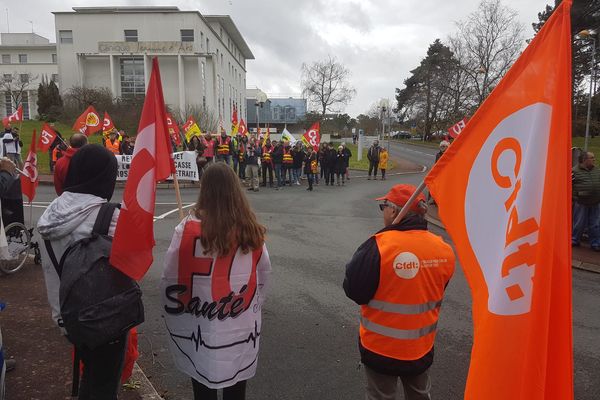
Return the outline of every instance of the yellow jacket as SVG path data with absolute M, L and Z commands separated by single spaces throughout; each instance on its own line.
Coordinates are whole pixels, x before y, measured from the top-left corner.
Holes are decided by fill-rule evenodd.
M 381 153 L 380 151 L 379 162 L 379 166 L 378 164 L 379 169 L 387 169 L 388 159 L 388 152 L 386 151 L 382 151 Z

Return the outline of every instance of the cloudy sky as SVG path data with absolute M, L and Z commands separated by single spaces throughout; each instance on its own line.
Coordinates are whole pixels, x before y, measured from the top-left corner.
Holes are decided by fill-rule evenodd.
M 247 82 L 249 87 L 258 87 L 271 96 L 298 96 L 300 92 L 300 71 L 302 63 L 318 60 L 332 55 L 345 64 L 352 73 L 351 82 L 357 90 L 357 96 L 345 111 L 354 116 L 369 109 L 371 104 L 384 97 L 393 98 L 395 88 L 401 86 L 409 71 L 417 66 L 430 44 L 437 38 L 444 39 L 456 30 L 456 23 L 478 8 L 479 0 L 217 0 L 118 0 L 106 1 L 23 0 L 1 2 L 0 31 L 7 32 L 6 8 L 9 14 L 11 32 L 26 32 L 31 30 L 31 20 L 35 32 L 54 40 L 54 22 L 51 12 L 70 10 L 72 6 L 119 5 L 176 5 L 183 10 L 198 10 L 204 14 L 231 14 L 257 59 L 247 63 L 248 69 Z M 532 35 L 531 23 L 537 20 L 537 15 L 551 0 L 503 0 L 504 4 L 516 10 L 528 36 Z

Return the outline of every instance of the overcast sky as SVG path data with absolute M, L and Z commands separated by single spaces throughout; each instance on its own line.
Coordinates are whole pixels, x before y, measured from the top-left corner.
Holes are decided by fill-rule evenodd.
M 0 31 L 7 32 L 6 7 L 9 14 L 11 32 L 31 32 L 31 19 L 35 32 L 54 40 L 54 23 L 52 11 L 65 11 L 74 6 L 143 5 L 176 5 L 183 10 L 198 10 L 204 14 L 230 14 L 256 57 L 247 64 L 248 70 L 247 81 L 248 87 L 258 87 L 271 96 L 298 96 L 300 92 L 300 71 L 302 63 L 323 59 L 329 54 L 335 56 L 349 68 L 352 74 L 351 81 L 358 94 L 345 111 L 354 116 L 369 109 L 371 104 L 384 97 L 393 98 L 395 87 L 401 87 L 410 70 L 416 67 L 426 52 L 428 45 L 438 38 L 443 40 L 456 30 L 456 22 L 464 19 L 466 15 L 476 10 L 479 0 L 200 0 L 119 0 L 105 1 L 32 0 L 1 1 Z M 534 34 L 530 24 L 537 20 L 537 14 L 552 0 L 502 0 L 505 4 L 518 12 L 520 21 L 524 24 L 527 38 Z

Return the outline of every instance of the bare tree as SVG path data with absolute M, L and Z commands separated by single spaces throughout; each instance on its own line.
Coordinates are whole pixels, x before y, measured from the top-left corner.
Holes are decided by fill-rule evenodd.
M 15 107 L 23 102 L 23 94 L 29 90 L 32 82 L 39 76 L 28 73 L 20 73 L 15 71 L 10 75 L 5 75 L 0 82 L 0 86 L 1 90 L 10 95 L 12 103 Z
M 517 12 L 505 6 L 499 0 L 483 0 L 479 5 L 478 10 L 470 14 L 465 21 L 457 22 L 458 32 L 453 41 L 453 51 L 460 47 L 461 52 L 459 61 L 463 70 L 469 78 L 476 95 L 477 104 L 481 104 L 517 58 L 525 45 L 523 34 L 523 25 L 517 21 Z
M 333 57 L 330 56 L 324 60 L 302 65 L 302 74 L 301 83 L 303 91 L 303 95 L 309 100 L 309 102 L 319 109 L 323 118 L 329 110 L 329 112 L 341 112 L 343 108 L 354 98 L 356 91 L 349 83 L 350 71 Z

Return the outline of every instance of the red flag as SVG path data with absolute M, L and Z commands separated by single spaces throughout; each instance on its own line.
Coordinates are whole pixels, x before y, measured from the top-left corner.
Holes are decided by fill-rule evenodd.
M 18 122 L 23 121 L 23 109 L 22 104 L 19 104 L 16 111 L 8 117 L 4 117 L 2 121 L 5 128 L 9 126 L 11 122 Z
M 174 140 L 177 146 L 181 146 L 181 140 L 179 128 L 176 122 L 173 118 L 171 114 L 167 113 L 167 125 L 169 132 L 169 133 Z
M 195 124 L 197 124 L 193 116 L 189 116 L 187 120 L 183 126 L 182 127 L 183 131 L 186 132 Z
M 238 115 L 236 106 L 234 104 L 233 108 L 232 117 L 232 125 L 235 126 L 238 124 Z
M 464 129 L 465 128 L 468 121 L 468 117 L 465 117 L 454 125 L 448 129 L 449 136 L 455 139 Z
M 243 118 L 242 120 L 241 118 L 238 129 L 238 134 L 243 135 L 241 136 L 246 136 L 248 135 L 248 131 L 247 126 Z
M 85 134 L 87 136 L 89 136 L 103 128 L 99 115 L 93 106 L 89 106 L 77 119 L 74 124 L 72 130 Z
M 533 40 L 472 118 L 466 127 L 433 168 L 425 181 L 438 205 L 441 218 L 453 240 L 472 293 L 474 334 L 470 366 L 464 399 L 502 400 L 507 399 L 573 399 L 573 376 L 571 258 L 571 45 L 570 0 L 565 0 L 556 9 Z
M 47 152 L 54 141 L 56 139 L 57 135 L 53 129 L 45 122 L 42 127 L 42 128 L 37 146 L 41 152 Z
M 22 189 L 22 193 L 28 198 L 30 203 L 34 200 L 39 181 L 38 177 L 36 143 L 36 131 L 34 128 L 29 151 L 26 158 L 23 169 L 23 174 L 20 176 Z
M 115 127 L 111 118 L 107 112 L 104 113 L 103 128 L 102 126 L 103 134 L 105 135 L 109 134 Z
M 155 57 L 138 130 L 134 152 L 124 193 L 122 207 L 119 217 L 113 242 L 110 263 L 127 275 L 137 280 L 141 279 L 153 262 L 152 249 L 154 245 L 153 223 L 156 189 L 156 182 L 167 179 L 176 170 L 171 155 L 171 146 L 168 132 L 166 112 L 160 76 L 158 61 Z
M 316 122 L 302 137 L 302 141 L 305 146 L 308 147 L 312 146 L 315 151 L 318 151 L 319 146 L 321 138 L 320 137 L 320 122 Z

